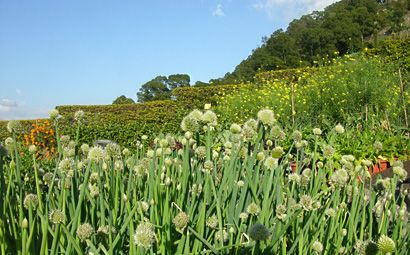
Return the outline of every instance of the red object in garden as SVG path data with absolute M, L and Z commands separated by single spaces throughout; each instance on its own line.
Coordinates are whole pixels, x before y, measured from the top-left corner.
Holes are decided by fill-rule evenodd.
M 296 162 L 291 162 L 290 165 L 291 169 L 293 173 L 296 173 L 297 167 L 297 166 Z
M 390 167 L 390 165 L 389 161 L 382 159 L 378 159 L 378 162 L 374 165 L 370 167 L 369 168 L 369 172 L 373 175 L 380 173 L 386 170 Z

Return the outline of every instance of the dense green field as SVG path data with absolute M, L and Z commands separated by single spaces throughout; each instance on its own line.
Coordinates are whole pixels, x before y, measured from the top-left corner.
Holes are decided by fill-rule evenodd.
M 408 254 L 410 240 L 407 205 L 408 189 L 399 188 L 408 175 L 400 161 L 392 161 L 394 177 L 380 180 L 368 170 L 383 153 L 383 143 L 377 138 L 388 137 L 398 143 L 393 153 L 405 160 L 408 156 L 409 139 L 405 134 L 376 126 L 359 129 L 338 124 L 329 129 L 320 129 L 285 131 L 273 112 L 266 109 L 258 112 L 256 118 L 247 120 L 244 124 L 232 124 L 227 130 L 220 127 L 216 113 L 210 110 L 196 110 L 184 117 L 180 125 L 184 135 L 162 135 L 149 142 L 144 135 L 136 144 L 135 152 L 112 143 L 103 148 L 77 143 L 81 133 L 72 138 L 56 133 L 58 157 L 42 158 L 41 147 L 31 146 L 27 149 L 16 138 L 17 122 L 9 122 L 10 138 L 5 141 L 10 155 L 2 160 L 1 199 L 0 248 L 2 254 L 142 254 L 375 254 Z M 365 157 L 358 157 L 344 152 L 357 149 L 354 145 L 348 146 L 349 141 L 366 141 L 371 147 L 366 149 Z M 79 111 L 75 119 L 78 132 L 86 120 Z M 57 112 L 52 112 L 52 123 L 58 131 Z

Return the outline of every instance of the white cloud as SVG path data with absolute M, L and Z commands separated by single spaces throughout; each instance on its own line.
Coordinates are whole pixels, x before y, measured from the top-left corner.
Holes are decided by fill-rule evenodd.
M 48 116 L 48 112 L 46 109 L 42 109 L 29 106 L 26 106 L 24 102 L 17 102 L 13 100 L 7 99 L 0 99 L 0 120 L 13 120 L 18 119 L 16 120 L 32 119 L 43 118 Z
M 212 13 L 213 16 L 220 17 L 225 16 L 225 14 L 222 8 L 222 5 L 220 4 L 218 4 L 215 9 Z
M 281 19 L 285 23 L 287 23 L 294 19 L 306 14 L 310 13 L 313 11 L 320 11 L 329 5 L 340 0 L 261 0 L 252 5 L 257 10 L 263 11 L 267 13 L 270 18 L 275 19 Z
M 0 102 L 0 106 L 5 107 L 17 107 L 18 105 L 16 101 L 8 99 L 1 99 Z
M 17 108 L 18 106 L 17 102 L 13 101 L 15 100 L 5 99 L 1 99 L 0 102 L 0 112 L 8 112 L 12 110 L 13 108 Z

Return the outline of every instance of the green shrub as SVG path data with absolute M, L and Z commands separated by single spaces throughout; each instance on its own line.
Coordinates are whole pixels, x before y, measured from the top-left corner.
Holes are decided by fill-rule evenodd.
M 124 146 L 133 146 L 138 139 L 143 135 L 152 135 L 164 132 L 177 132 L 182 118 L 188 110 L 181 106 L 178 102 L 170 100 L 156 101 L 139 104 L 107 105 L 75 106 L 57 106 L 59 112 L 63 117 L 60 124 L 61 129 L 61 133 L 69 135 L 74 137 L 76 133 L 76 127 L 73 125 L 75 112 L 81 110 L 85 112 L 84 124 L 81 128 L 82 135 L 80 139 L 80 143 L 91 143 L 95 140 L 100 139 L 110 139 Z

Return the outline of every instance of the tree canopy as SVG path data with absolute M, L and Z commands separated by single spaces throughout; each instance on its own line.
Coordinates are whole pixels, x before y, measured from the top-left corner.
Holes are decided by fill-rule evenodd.
M 112 105 L 113 104 L 134 104 L 135 102 L 134 100 L 123 95 L 122 95 L 118 97 L 113 101 Z
M 190 76 L 186 74 L 174 74 L 167 77 L 165 76 L 158 76 L 142 85 L 138 93 L 137 94 L 138 102 L 145 102 L 149 101 L 171 99 L 171 91 L 176 88 L 190 86 Z

